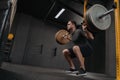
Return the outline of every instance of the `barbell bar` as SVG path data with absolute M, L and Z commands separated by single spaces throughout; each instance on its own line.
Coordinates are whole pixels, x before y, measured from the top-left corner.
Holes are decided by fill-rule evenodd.
M 112 7 L 113 8 L 109 10 L 98 17 L 100 19 L 114 11 L 117 7 L 117 4 L 115 2 Z
M 114 11 L 114 9 L 110 9 L 110 10 L 104 13 L 98 17 L 100 19 Z

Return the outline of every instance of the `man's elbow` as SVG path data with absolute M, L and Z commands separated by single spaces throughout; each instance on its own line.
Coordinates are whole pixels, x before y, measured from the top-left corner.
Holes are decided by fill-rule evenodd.
M 92 40 L 94 40 L 94 37 L 92 37 Z
M 94 36 L 90 36 L 90 39 L 93 40 L 94 40 Z

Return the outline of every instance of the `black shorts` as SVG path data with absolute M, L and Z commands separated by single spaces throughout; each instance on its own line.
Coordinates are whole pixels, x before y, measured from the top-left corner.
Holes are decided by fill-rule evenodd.
M 93 53 L 93 49 L 91 45 L 88 43 L 84 45 L 78 45 L 82 53 L 83 57 L 87 57 L 91 55 Z M 77 57 L 76 56 L 73 51 L 73 48 L 69 48 L 68 50 L 69 50 L 71 58 Z

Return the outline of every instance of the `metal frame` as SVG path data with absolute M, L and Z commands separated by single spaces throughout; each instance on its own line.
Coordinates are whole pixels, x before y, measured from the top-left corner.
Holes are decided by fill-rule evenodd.
M 120 22 L 119 24 L 120 20 L 120 9 L 119 0 L 115 0 L 113 1 L 117 3 L 117 9 L 115 9 L 115 28 L 116 42 L 116 80 L 120 80 Z

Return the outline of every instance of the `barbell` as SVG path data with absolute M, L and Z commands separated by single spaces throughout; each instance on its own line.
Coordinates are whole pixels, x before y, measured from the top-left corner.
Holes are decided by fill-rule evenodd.
M 84 43 L 80 40 L 84 38 L 82 37 L 85 37 L 84 32 L 80 29 L 75 30 L 74 34 L 70 34 L 67 30 L 61 29 L 63 30 L 59 30 L 55 35 L 56 42 L 62 45 L 69 43 L 71 41 L 75 43 L 76 44 L 81 44 Z
M 88 29 L 92 31 L 93 32 L 97 32 L 102 30 L 106 30 L 110 27 L 111 23 L 111 17 L 109 13 L 111 13 L 114 9 L 109 10 L 109 11 L 103 6 L 99 4 L 96 4 L 94 5 L 90 8 L 87 10 L 86 14 L 85 19 L 87 23 Z
M 61 29 L 63 30 L 59 30 L 55 35 L 56 42 L 57 42 L 62 45 L 69 43 L 71 40 L 71 36 L 67 30 Z
M 111 14 L 112 10 L 113 12 L 116 7 L 111 8 L 113 9 L 108 10 L 103 6 L 99 4 L 96 4 L 94 5 L 86 11 L 85 20 L 87 24 L 87 28 L 92 32 L 97 32 L 101 31 L 106 30 L 110 27 L 111 23 L 111 17 L 110 12 Z M 58 43 L 61 44 L 65 44 L 71 41 L 71 40 L 75 40 L 73 36 L 73 38 L 70 38 L 71 36 L 68 31 L 64 30 L 62 30 L 58 31 L 55 35 L 55 38 Z M 75 36 L 79 34 L 77 32 Z M 67 37 L 68 36 L 70 37 Z
M 116 7 L 117 9 L 116 4 L 114 4 L 112 9 L 108 10 L 103 6 L 99 4 L 96 4 L 94 5 L 90 8 L 87 10 L 85 18 L 86 21 L 88 26 L 89 27 L 87 28 L 93 32 L 97 32 L 102 30 L 106 30 L 110 27 L 111 23 L 111 17 L 110 13 L 114 11 L 115 9 Z

